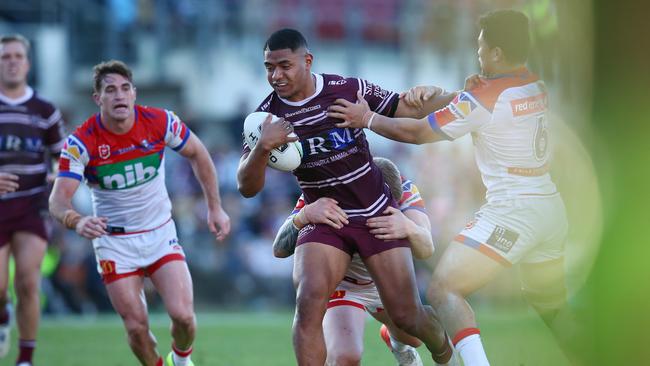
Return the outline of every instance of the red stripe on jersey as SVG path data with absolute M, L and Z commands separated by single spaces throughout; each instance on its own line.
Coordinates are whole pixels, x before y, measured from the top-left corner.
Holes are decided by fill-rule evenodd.
M 492 112 L 498 98 L 505 89 L 521 86 L 540 80 L 535 74 L 529 72 L 526 68 L 522 68 L 506 75 L 483 79 L 484 83 L 480 84 L 477 88 L 472 89 L 468 91 L 476 100 L 480 102 L 483 107 Z

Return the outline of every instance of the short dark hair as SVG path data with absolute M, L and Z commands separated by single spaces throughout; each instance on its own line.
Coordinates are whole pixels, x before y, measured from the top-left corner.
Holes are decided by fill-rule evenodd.
M 480 17 L 479 22 L 480 29 L 483 31 L 483 37 L 490 48 L 499 47 L 503 52 L 507 60 L 514 63 L 522 63 L 527 60 L 530 45 L 529 26 L 529 21 L 527 16 L 523 12 L 512 10 L 496 10 L 485 14 Z
M 26 51 L 27 56 L 29 56 L 29 54 L 31 46 L 30 41 L 25 37 L 19 34 L 14 34 L 10 35 L 5 35 L 0 37 L 0 44 L 4 45 L 5 44 L 13 42 L 17 42 L 23 44 L 24 47 Z
M 389 187 L 390 190 L 393 197 L 396 201 L 400 201 L 403 193 L 403 190 L 401 178 L 401 174 L 399 170 L 395 164 L 391 160 L 381 157 L 374 157 L 373 161 L 378 167 L 382 173 L 384 180 Z
M 118 74 L 124 77 L 129 80 L 129 82 L 133 83 L 132 76 L 132 72 L 128 66 L 124 62 L 117 60 L 112 60 L 108 61 L 102 62 L 93 67 L 94 77 L 94 83 L 93 87 L 95 92 L 99 92 L 101 88 L 101 83 L 104 77 L 108 74 Z
M 273 33 L 267 40 L 264 46 L 264 51 L 268 50 L 273 51 L 283 49 L 291 49 L 291 52 L 301 48 L 308 48 L 307 42 L 303 35 L 297 30 L 288 28 L 284 28 Z

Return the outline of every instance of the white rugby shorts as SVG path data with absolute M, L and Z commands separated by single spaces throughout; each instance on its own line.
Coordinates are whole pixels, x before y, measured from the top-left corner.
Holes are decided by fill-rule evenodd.
M 328 304 L 328 309 L 333 307 L 342 306 L 352 306 L 373 313 L 383 311 L 383 306 L 376 287 L 373 283 L 364 285 L 360 285 L 344 280 L 339 284 L 334 292 L 330 297 Z
M 489 257 L 506 266 L 518 263 L 538 263 L 563 257 L 565 244 L 567 239 L 568 225 L 564 203 L 559 193 L 549 196 L 527 196 L 515 199 L 485 204 L 454 240 L 478 250 Z
M 130 276 L 149 276 L 166 263 L 176 260 L 185 260 L 184 252 L 178 241 L 174 220 L 170 220 L 158 228 L 142 233 L 123 235 L 105 235 L 93 240 L 93 245 L 98 266 L 98 270 L 105 284 Z

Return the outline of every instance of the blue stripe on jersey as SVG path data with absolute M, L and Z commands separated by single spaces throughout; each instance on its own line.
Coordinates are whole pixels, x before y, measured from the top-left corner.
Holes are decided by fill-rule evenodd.
M 180 145 L 172 149 L 175 151 L 180 151 L 184 146 L 189 138 L 190 134 L 190 132 L 189 128 L 186 127 L 186 132 L 184 138 L 183 136 L 183 140 Z
M 58 173 L 58 177 L 63 177 L 72 178 L 80 181 L 82 180 L 82 176 L 72 172 L 67 171 L 63 171 Z
M 435 115 L 435 113 L 430 113 L 427 118 L 430 126 L 434 132 L 438 133 L 440 135 L 445 139 L 449 141 L 453 141 L 453 138 L 448 135 L 444 132 L 442 131 L 437 122 Z

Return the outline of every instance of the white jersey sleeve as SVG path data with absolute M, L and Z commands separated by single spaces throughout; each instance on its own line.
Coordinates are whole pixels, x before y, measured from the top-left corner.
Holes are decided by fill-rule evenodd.
M 189 138 L 190 134 L 190 131 L 187 127 L 173 111 L 165 110 L 167 117 L 167 126 L 165 135 L 164 139 L 166 145 L 176 151 L 180 151 L 182 149 Z
M 437 132 L 442 134 L 447 140 L 454 140 L 468 133 L 476 131 L 480 128 L 482 124 L 489 120 L 491 116 L 489 112 L 477 101 L 477 99 L 468 92 L 461 92 L 453 100 L 450 104 L 443 108 L 430 114 L 427 118 L 432 129 Z
M 88 150 L 81 140 L 74 135 L 69 135 L 61 151 L 59 170 L 58 176 L 72 178 L 79 180 L 83 180 L 85 168 L 90 159 Z

